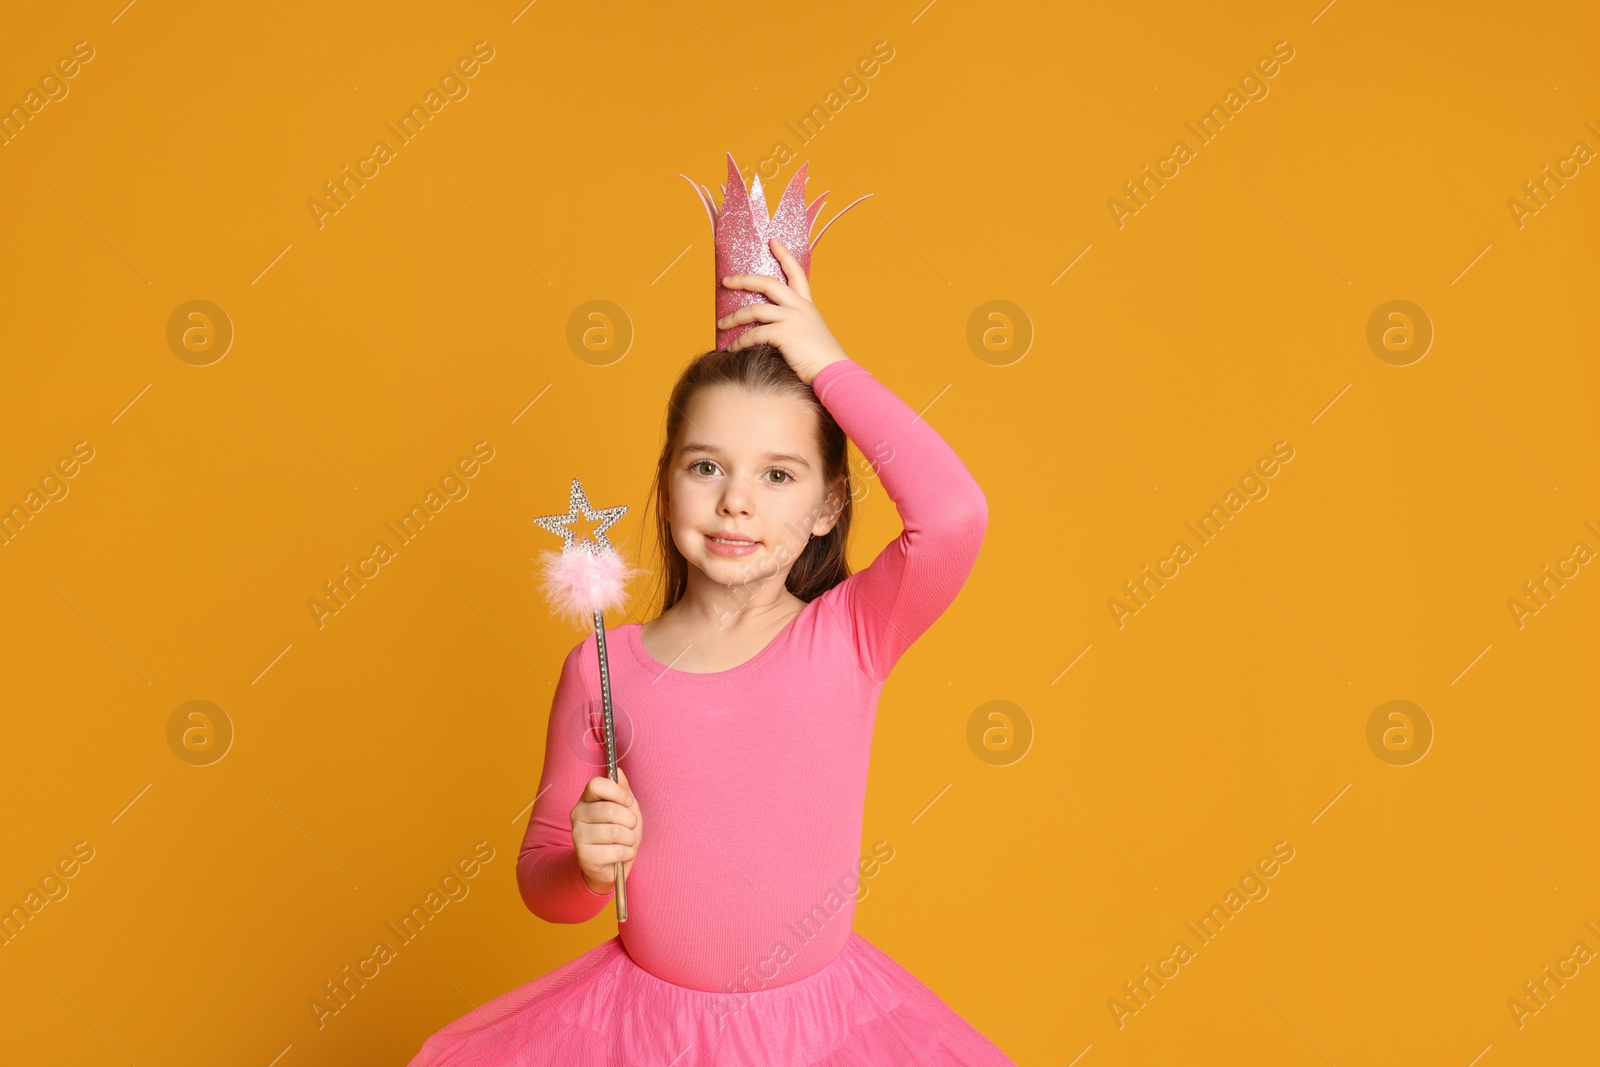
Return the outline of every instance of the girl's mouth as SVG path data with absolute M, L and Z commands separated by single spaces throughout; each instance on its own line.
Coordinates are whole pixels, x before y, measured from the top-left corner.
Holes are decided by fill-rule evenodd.
M 757 541 L 731 540 L 726 540 L 710 535 L 705 535 L 709 551 L 716 555 L 726 557 L 739 557 L 748 555 L 759 549 L 761 543 Z

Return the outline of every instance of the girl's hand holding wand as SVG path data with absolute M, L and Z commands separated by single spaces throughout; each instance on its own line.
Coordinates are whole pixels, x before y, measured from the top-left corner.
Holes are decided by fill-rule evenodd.
M 832 335 L 811 297 L 811 290 L 803 268 L 781 241 L 773 237 L 770 246 L 790 284 L 759 274 L 739 274 L 722 278 L 723 288 L 751 290 L 763 295 L 771 303 L 751 303 L 716 321 L 717 328 L 726 329 L 745 322 L 763 323 L 743 332 L 728 345 L 730 352 L 761 343 L 777 346 L 794 372 L 808 385 L 823 368 L 832 363 L 849 358 Z
M 580 869 L 590 888 L 598 894 L 615 890 L 616 865 L 622 862 L 624 882 L 636 856 L 642 833 L 642 812 L 619 765 L 617 783 L 604 776 L 592 777 L 571 813 L 572 837 Z

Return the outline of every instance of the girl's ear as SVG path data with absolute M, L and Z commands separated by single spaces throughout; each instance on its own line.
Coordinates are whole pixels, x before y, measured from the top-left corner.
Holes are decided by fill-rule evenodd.
M 830 532 L 837 522 L 843 509 L 846 491 L 845 479 L 841 477 L 830 484 L 827 496 L 825 498 L 822 511 L 813 527 L 813 536 L 823 536 Z

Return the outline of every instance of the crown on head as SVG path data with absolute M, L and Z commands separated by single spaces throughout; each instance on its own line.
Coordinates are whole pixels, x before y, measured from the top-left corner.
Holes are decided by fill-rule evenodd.
M 723 203 L 717 210 L 708 189 L 685 176 L 701 199 L 711 221 L 714 241 L 716 278 L 716 316 L 718 320 L 745 305 L 767 301 L 761 293 L 722 287 L 721 278 L 734 274 L 762 274 L 789 283 L 767 242 L 776 237 L 795 257 L 809 279 L 811 272 L 811 254 L 827 229 L 848 210 L 872 194 L 865 194 L 841 210 L 812 238 L 809 234 L 829 192 L 823 192 L 807 207 L 804 192 L 809 162 L 802 164 L 785 189 L 773 214 L 769 214 L 759 175 L 747 189 L 731 154 L 727 153 L 728 183 L 722 187 Z M 751 322 L 716 331 L 716 350 L 725 350 L 736 337 L 758 323 Z

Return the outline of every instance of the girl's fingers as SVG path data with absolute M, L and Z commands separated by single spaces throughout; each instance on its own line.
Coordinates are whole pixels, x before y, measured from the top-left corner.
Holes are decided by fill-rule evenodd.
M 580 821 L 596 824 L 617 824 L 628 827 L 635 827 L 639 822 L 633 808 L 609 801 L 597 801 L 587 805 Z
M 593 846 L 591 855 L 585 856 L 585 861 L 608 875 L 614 876 L 614 864 L 618 862 L 628 863 L 636 858 L 636 849 L 631 846 L 606 844 Z M 610 884 L 611 877 L 603 879 L 597 875 L 595 879 Z
M 575 844 L 580 843 L 587 847 L 606 846 L 616 844 L 632 846 L 638 843 L 638 834 L 631 828 L 614 823 L 589 823 L 582 825 L 576 836 Z
M 795 257 L 779 239 L 773 238 L 769 243 L 791 286 L 802 299 L 810 300 L 811 296 L 808 279 L 803 268 Z
M 729 346 L 729 350 L 736 351 L 758 344 L 778 344 L 773 338 L 773 328 L 768 325 L 761 325 L 748 330 L 738 336 Z
M 619 782 L 614 782 L 607 776 L 595 776 L 589 780 L 579 802 L 612 801 L 627 806 L 634 805 L 634 796 L 626 784 L 619 765 Z
M 715 323 L 719 328 L 726 329 L 744 322 L 757 321 L 772 322 L 781 320 L 786 313 L 786 309 L 774 304 L 764 302 L 744 305 Z
M 765 275 L 753 274 L 730 275 L 722 280 L 723 288 L 738 289 L 759 292 L 774 304 L 788 307 L 799 306 L 799 298 L 795 290 L 777 279 Z
M 612 801 L 620 803 L 626 803 L 626 790 L 618 783 L 613 782 L 607 777 L 595 776 L 588 781 L 579 802 Z

